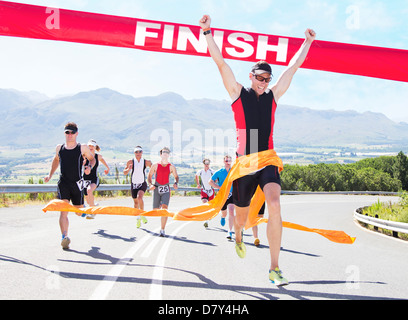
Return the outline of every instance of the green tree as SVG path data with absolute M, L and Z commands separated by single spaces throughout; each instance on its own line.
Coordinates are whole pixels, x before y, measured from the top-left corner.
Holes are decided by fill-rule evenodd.
M 408 158 L 401 150 L 396 157 L 394 165 L 392 167 L 393 177 L 401 181 L 402 187 L 404 190 L 408 190 Z

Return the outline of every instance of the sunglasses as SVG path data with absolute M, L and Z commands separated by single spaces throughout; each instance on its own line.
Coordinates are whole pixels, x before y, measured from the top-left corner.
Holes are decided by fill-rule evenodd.
M 67 131 L 66 129 L 65 134 L 70 135 L 72 135 L 76 133 L 76 132 L 68 130 Z
M 225 162 L 232 162 L 232 160 L 230 159 L 226 160 L 223 161 Z
M 253 74 L 256 79 L 257 80 L 261 82 L 266 81 L 264 82 L 268 83 L 273 79 L 270 77 L 266 78 L 262 76 L 254 74 Z
M 205 165 L 209 165 L 211 163 L 209 162 L 204 162 Z
M 142 153 L 142 151 L 135 151 L 135 153 Z
M 162 151 L 162 155 L 163 153 L 166 154 L 170 154 L 170 152 L 168 151 Z

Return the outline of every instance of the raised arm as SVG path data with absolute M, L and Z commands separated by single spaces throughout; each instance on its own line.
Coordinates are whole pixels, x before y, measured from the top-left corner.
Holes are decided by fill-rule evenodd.
M 276 83 L 272 86 L 272 90 L 274 94 L 274 96 L 276 103 L 285 92 L 286 92 L 290 85 L 294 75 L 304 62 L 306 58 L 312 43 L 316 37 L 316 33 L 311 29 L 307 29 L 305 32 L 305 37 L 306 37 L 304 42 L 296 54 L 294 55 L 285 71 L 281 74 Z
M 231 69 L 224 59 L 220 50 L 215 42 L 210 29 L 211 25 L 211 19 L 209 15 L 204 15 L 199 21 L 199 25 L 206 34 L 206 39 L 209 51 L 212 58 L 216 64 L 221 74 L 224 85 L 232 100 L 235 101 L 239 97 L 242 87 L 236 80 L 234 75 Z

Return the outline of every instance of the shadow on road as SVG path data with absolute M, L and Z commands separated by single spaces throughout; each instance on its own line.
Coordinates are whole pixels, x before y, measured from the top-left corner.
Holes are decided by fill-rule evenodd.
M 257 287 L 245 286 L 217 283 L 199 273 L 172 267 L 163 267 L 166 269 L 181 272 L 195 276 L 198 281 L 183 281 L 165 280 L 159 281 L 155 279 L 136 277 L 127 277 L 121 276 L 116 279 L 116 282 L 133 284 L 146 284 L 159 283 L 163 286 L 178 288 L 189 288 L 211 290 L 231 291 L 251 298 L 259 299 L 259 295 L 263 296 L 265 300 L 281 299 L 282 295 L 301 300 L 307 300 L 311 298 L 366 300 L 393 300 L 395 299 L 385 297 L 356 295 L 348 294 L 320 292 L 305 290 L 292 290 L 289 286 L 277 288 L 273 286 Z M 112 281 L 110 280 L 105 280 L 105 275 L 90 274 L 62 271 L 56 272 L 28 262 L 4 255 L 0 255 L 0 261 L 4 262 L 29 266 L 35 268 L 69 279 L 99 281 Z M 315 281 L 299 281 L 291 282 L 291 285 L 301 284 L 305 286 L 346 284 L 348 282 L 341 280 L 336 281 L 319 280 Z M 157 266 L 153 265 L 132 264 L 127 261 L 128 267 L 133 268 L 143 267 L 144 268 L 148 267 L 153 268 Z M 359 281 L 358 283 L 366 283 L 380 285 L 386 284 L 382 282 Z M 75 250 L 70 252 L 77 253 Z M 105 257 L 109 260 L 111 258 Z

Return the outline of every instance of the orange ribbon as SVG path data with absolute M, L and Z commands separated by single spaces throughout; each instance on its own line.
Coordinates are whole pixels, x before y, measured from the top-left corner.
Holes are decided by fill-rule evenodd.
M 239 157 L 229 172 L 227 177 L 215 198 L 209 202 L 174 213 L 164 209 L 156 209 L 149 211 L 145 211 L 133 208 L 117 206 L 108 206 L 81 208 L 77 208 L 61 200 L 53 200 L 43 208 L 43 212 L 52 211 L 63 211 L 79 213 L 92 214 L 124 215 L 131 216 L 164 216 L 171 217 L 175 220 L 184 221 L 205 221 L 210 220 L 218 215 L 228 197 L 233 181 L 254 172 L 271 165 L 278 167 L 280 173 L 283 169 L 283 163 L 274 150 L 269 150 L 261 152 Z M 334 242 L 341 243 L 350 244 L 354 243 L 355 238 L 349 236 L 342 231 L 338 231 L 309 228 L 289 222 L 283 222 L 283 227 L 309 232 L 313 232 L 321 235 Z M 260 187 L 258 187 L 251 201 L 248 218 L 245 229 L 248 229 L 259 224 L 267 221 L 267 219 L 258 217 L 258 213 L 265 200 L 265 197 Z

